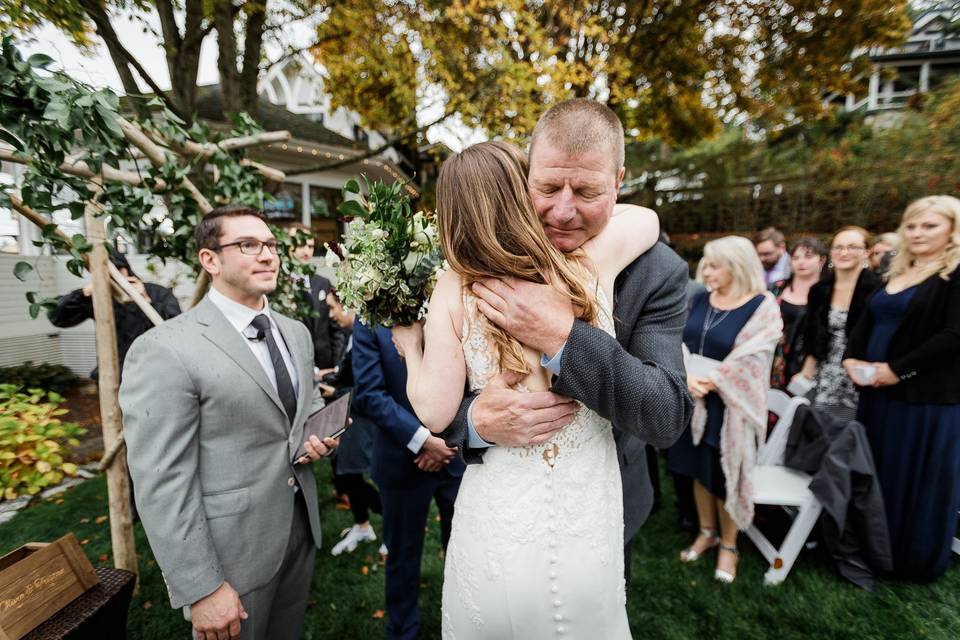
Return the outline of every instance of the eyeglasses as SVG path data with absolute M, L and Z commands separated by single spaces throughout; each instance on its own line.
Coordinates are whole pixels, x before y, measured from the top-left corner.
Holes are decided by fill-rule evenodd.
M 262 253 L 263 248 L 266 247 L 270 254 L 277 255 L 278 250 L 278 246 L 275 240 L 264 241 L 249 239 L 220 244 L 217 250 L 221 250 L 227 247 L 234 246 L 238 246 L 242 254 L 258 256 Z
M 838 253 L 860 253 L 866 250 L 866 248 L 862 246 L 844 245 L 835 245 L 830 247 L 831 252 Z

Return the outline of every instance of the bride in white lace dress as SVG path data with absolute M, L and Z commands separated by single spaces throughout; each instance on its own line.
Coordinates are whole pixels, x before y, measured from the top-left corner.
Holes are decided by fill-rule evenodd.
M 492 447 L 484 455 L 482 464 L 468 466 L 460 487 L 446 559 L 442 610 L 444 639 L 629 638 L 624 589 L 622 487 L 611 423 L 578 403 L 573 421 L 542 444 L 525 447 Z M 468 382 L 471 393 L 479 392 L 496 373 L 512 372 L 519 390 L 537 391 L 549 389 L 549 372 L 540 366 L 540 356 L 486 320 L 468 286 L 485 277 L 516 278 L 551 283 L 570 295 L 578 317 L 614 334 L 611 297 L 615 275 L 655 243 L 659 229 L 655 214 L 637 207 L 619 207 L 607 227 L 574 254 L 563 255 L 549 241 L 526 193 L 526 160 L 517 148 L 501 141 L 474 145 L 443 164 L 437 187 L 438 217 L 444 252 L 453 270 L 443 273 L 431 300 L 424 331 L 419 326 L 394 328 L 394 340 L 408 366 L 408 397 L 422 423 L 437 434 L 454 419 Z

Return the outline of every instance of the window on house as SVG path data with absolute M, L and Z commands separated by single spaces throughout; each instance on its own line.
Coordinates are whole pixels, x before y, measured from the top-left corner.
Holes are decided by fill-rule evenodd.
M 265 197 L 263 210 L 268 219 L 272 222 L 300 221 L 302 217 L 302 187 L 301 183 L 285 182 L 275 192 Z
M 311 229 L 315 237 L 318 247 L 327 242 L 339 242 L 342 236 L 337 208 L 342 201 L 342 196 L 340 191 L 336 189 L 312 185 L 310 189 Z

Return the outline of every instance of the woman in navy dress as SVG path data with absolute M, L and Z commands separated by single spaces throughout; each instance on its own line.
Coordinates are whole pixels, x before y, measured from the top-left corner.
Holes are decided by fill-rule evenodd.
M 764 285 L 762 267 L 750 242 L 740 238 L 723 238 L 707 244 L 697 277 L 710 289 L 697 294 L 692 298 L 683 336 L 684 342 L 691 354 L 699 354 L 715 360 L 723 360 L 732 351 L 736 338 L 764 300 Z M 726 406 L 709 380 L 688 375 L 689 390 L 695 398 L 703 398 L 707 409 L 707 422 L 701 442 L 695 446 L 689 424 L 675 445 L 667 451 L 668 470 L 676 475 L 692 478 L 700 532 L 693 544 L 681 553 L 681 562 L 693 562 L 706 551 L 719 545 L 720 549 L 715 577 L 724 582 L 731 582 L 735 575 L 737 560 L 736 543 L 738 528 L 724 508 L 726 496 L 726 481 L 721 466 L 720 441 Z M 763 378 L 755 382 L 766 388 L 770 380 Z M 729 240 L 744 240 L 738 244 Z
M 884 497 L 896 576 L 921 581 L 937 578 L 948 569 L 960 506 L 960 276 L 956 273 L 960 258 L 960 200 L 947 196 L 930 196 L 916 201 L 906 209 L 900 228 L 902 248 L 889 269 L 887 285 L 872 296 L 865 314 L 851 336 L 844 366 L 861 390 L 858 418 L 866 427 Z

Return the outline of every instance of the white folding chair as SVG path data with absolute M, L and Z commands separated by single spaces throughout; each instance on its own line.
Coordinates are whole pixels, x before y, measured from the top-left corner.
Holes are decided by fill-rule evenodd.
M 782 391 L 771 389 L 768 393 L 768 409 L 779 417 L 777 424 L 758 454 L 758 464 L 754 471 L 754 503 L 781 506 L 790 512 L 792 508 L 796 510 L 791 527 L 778 550 L 753 524 L 745 532 L 770 565 L 764 577 L 765 585 L 779 584 L 785 580 L 824 507 L 808 488 L 811 479 L 810 475 L 783 466 L 783 457 L 790 430 L 796 410 L 800 405 L 809 403 L 805 398 L 797 397 L 792 398 Z

